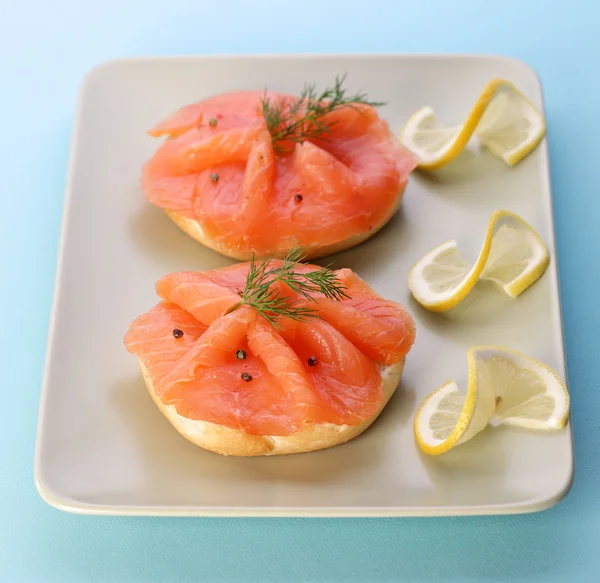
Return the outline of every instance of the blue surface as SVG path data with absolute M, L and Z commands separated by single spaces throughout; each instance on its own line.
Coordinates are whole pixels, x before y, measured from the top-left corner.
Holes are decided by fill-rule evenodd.
M 0 336 L 4 407 L 0 415 L 0 582 L 124 581 L 536 581 L 598 581 L 600 577 L 600 463 L 599 310 L 600 195 L 598 185 L 600 150 L 600 119 L 598 112 L 600 36 L 597 25 L 600 9 L 595 2 L 542 0 L 480 1 L 303 1 L 295 3 L 265 0 L 203 2 L 196 0 L 13 1 L 3 0 L 0 12 L 0 107 L 2 111 L 0 245 L 0 298 L 4 307 L 5 332 Z M 78 86 L 84 73 L 98 62 L 115 57 L 152 54 L 204 54 L 223 52 L 471 52 L 499 53 L 524 59 L 538 71 L 545 89 L 556 216 L 556 224 L 576 446 L 576 478 L 571 494 L 557 507 L 536 515 L 455 519 L 306 520 L 264 519 L 154 519 L 82 517 L 64 514 L 45 505 L 34 490 L 32 470 L 38 404 L 50 310 L 71 127 Z

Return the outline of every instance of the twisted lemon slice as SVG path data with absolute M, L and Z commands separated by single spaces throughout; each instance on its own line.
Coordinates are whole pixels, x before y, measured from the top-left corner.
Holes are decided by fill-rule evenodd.
M 513 166 L 523 159 L 539 144 L 545 133 L 545 122 L 543 116 L 531 102 L 509 81 L 498 79 L 489 82 L 475 104 L 463 125 L 448 127 L 438 120 L 433 109 L 428 106 L 421 108 L 410 117 L 400 136 L 401 142 L 419 158 L 418 167 L 428 170 L 439 169 L 454 160 L 466 146 L 474 133 L 482 144 L 494 154 L 504 160 L 508 165 Z
M 447 382 L 426 398 L 418 410 L 414 422 L 415 437 L 420 448 L 427 454 L 436 455 L 446 452 L 454 446 L 468 441 L 492 422 L 537 430 L 554 430 L 564 428 L 567 422 L 569 411 L 569 395 L 565 386 L 556 373 L 544 364 L 530 357 L 503 347 L 484 346 L 470 349 L 467 355 L 469 371 L 467 393 L 462 393 L 454 381 Z
M 517 215 L 508 211 L 500 210 L 494 213 L 489 222 L 484 242 L 475 264 L 469 264 L 461 254 L 455 240 L 448 241 L 433 249 L 418 261 L 408 274 L 408 287 L 415 298 L 422 306 L 431 311 L 442 312 L 453 308 L 467 296 L 480 278 L 496 282 L 510 297 L 516 297 L 535 282 L 545 271 L 549 263 L 549 252 L 537 232 L 527 222 Z

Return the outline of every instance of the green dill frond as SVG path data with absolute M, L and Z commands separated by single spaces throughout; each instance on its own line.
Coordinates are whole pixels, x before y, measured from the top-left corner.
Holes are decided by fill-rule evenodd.
M 292 298 L 282 295 L 280 288 L 275 285 L 279 282 L 285 284 L 290 290 L 302 298 L 314 303 L 319 295 L 338 301 L 349 297 L 345 291 L 345 287 L 337 278 L 336 273 L 327 267 L 307 272 L 297 272 L 297 267 L 306 257 L 305 248 L 293 245 L 280 265 L 269 260 L 261 261 L 251 260 L 245 286 L 241 293 L 240 301 L 228 311 L 231 312 L 243 305 L 251 307 L 276 327 L 278 319 L 285 318 L 301 321 L 319 317 L 317 310 L 310 305 L 300 304 Z
M 333 88 L 326 89 L 319 94 L 316 89 L 315 85 L 306 85 L 300 97 L 296 99 L 272 100 L 265 95 L 261 100 L 262 112 L 266 122 L 267 128 L 271 134 L 273 143 L 276 150 L 282 150 L 281 142 L 289 141 L 294 142 L 302 142 L 308 139 L 321 138 L 330 131 L 332 123 L 328 123 L 324 118 L 327 114 L 344 107 L 353 107 L 360 104 L 375 107 L 383 106 L 383 102 L 368 101 L 366 93 L 360 92 L 350 96 L 343 86 L 347 74 L 336 78 Z

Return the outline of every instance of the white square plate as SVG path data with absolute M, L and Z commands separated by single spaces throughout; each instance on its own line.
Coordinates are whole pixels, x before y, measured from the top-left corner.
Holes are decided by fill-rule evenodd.
M 272 57 L 151 58 L 110 62 L 91 71 L 82 86 L 73 142 L 52 321 L 42 399 L 35 466 L 36 485 L 45 500 L 62 509 L 81 513 L 167 515 L 302 515 L 360 516 L 492 514 L 534 511 L 553 505 L 569 490 L 573 474 L 572 429 L 545 435 L 514 429 L 490 429 L 442 457 L 429 458 L 418 452 L 411 424 L 421 399 L 448 379 L 466 382 L 466 348 L 479 344 L 503 344 L 540 359 L 566 377 L 555 256 L 546 142 L 513 170 L 489 154 L 466 154 L 447 169 L 431 175 L 414 173 L 407 189 L 402 210 L 380 234 L 361 246 L 334 257 L 336 267 L 351 267 L 384 296 L 408 305 L 418 321 L 417 343 L 409 356 L 400 389 L 375 425 L 355 441 L 328 450 L 294 456 L 248 459 L 224 458 L 197 448 L 182 438 L 158 412 L 146 391 L 134 357 L 125 351 L 122 340 L 129 322 L 155 304 L 154 281 L 176 270 L 204 270 L 223 266 L 231 262 L 193 242 L 140 193 L 140 168 L 159 144 L 145 133 L 153 124 L 182 105 L 237 88 L 268 88 L 297 94 L 308 80 L 323 88 L 344 72 L 350 89 L 365 89 L 371 98 L 389 102 L 380 112 L 397 132 L 414 110 L 429 103 L 447 123 L 460 123 L 487 82 L 495 76 L 511 80 L 541 109 L 541 88 L 535 73 L 521 62 L 499 57 L 457 56 L 280 56 Z M 491 212 L 500 208 L 515 211 L 533 224 L 551 249 L 553 261 L 543 278 L 516 301 L 494 290 L 478 289 L 468 305 L 444 316 L 426 312 L 412 301 L 406 285 L 407 270 L 425 251 L 455 236 L 468 252 L 477 250 Z

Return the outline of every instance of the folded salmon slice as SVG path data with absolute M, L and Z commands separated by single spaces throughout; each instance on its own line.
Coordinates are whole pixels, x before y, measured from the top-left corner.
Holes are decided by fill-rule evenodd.
M 290 435 L 312 423 L 326 423 L 355 425 L 373 415 L 382 404 L 381 367 L 399 362 L 408 352 L 414 342 L 415 330 L 413 319 L 400 305 L 380 297 L 350 270 L 339 270 L 336 274 L 350 297 L 339 302 L 320 297 L 311 302 L 321 316 L 304 322 L 280 319 L 277 329 L 248 305 L 230 311 L 238 302 L 247 277 L 249 264 L 240 264 L 202 273 L 183 272 L 167 275 L 157 282 L 157 292 L 163 301 L 132 323 L 125 338 L 125 345 L 145 366 L 157 396 L 164 404 L 174 406 L 179 414 L 190 419 L 208 421 L 256 435 Z M 315 266 L 301 265 L 297 271 L 313 271 Z M 292 291 L 282 286 L 282 293 L 291 295 Z

